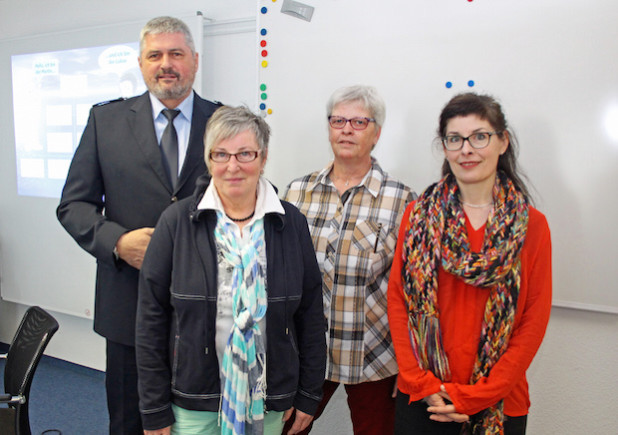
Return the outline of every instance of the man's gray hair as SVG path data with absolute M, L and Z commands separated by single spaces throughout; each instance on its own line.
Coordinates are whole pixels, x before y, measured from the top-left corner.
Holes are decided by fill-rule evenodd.
M 144 41 L 146 36 L 152 34 L 152 35 L 168 33 L 181 33 L 184 35 L 186 43 L 191 50 L 192 54 L 195 54 L 195 45 L 190 31 L 187 25 L 179 19 L 167 16 L 163 16 L 161 17 L 153 18 L 143 27 L 140 33 L 140 56 L 144 48 L 145 43 Z

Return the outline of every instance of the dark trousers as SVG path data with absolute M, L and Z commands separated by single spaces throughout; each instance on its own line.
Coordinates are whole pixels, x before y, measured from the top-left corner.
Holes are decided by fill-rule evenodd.
M 137 384 L 137 369 L 135 353 L 135 347 L 123 345 L 106 339 L 107 346 L 106 369 L 106 376 L 105 380 L 109 415 L 110 419 L 110 435 L 142 435 L 143 432 L 139 410 Z
M 463 425 L 459 423 L 451 423 L 437 422 L 429 419 L 429 414 L 427 411 L 427 405 L 423 400 L 409 403 L 409 396 L 398 390 L 396 401 L 395 424 L 394 435 L 460 435 Z M 513 417 L 506 416 L 504 423 L 504 435 L 525 435 L 527 420 L 527 416 Z
M 392 396 L 396 375 L 382 380 L 357 384 L 344 385 L 347 395 L 347 400 L 350 411 L 353 428 L 355 435 L 377 435 L 392 434 L 394 425 L 395 402 Z M 326 380 L 323 387 L 323 398 L 316 412 L 314 421 L 321 415 L 329 401 L 336 391 L 340 384 Z M 287 434 L 294 421 L 291 417 L 286 423 L 283 430 L 283 434 Z M 312 428 L 312 423 L 306 430 L 299 433 L 303 435 L 309 434 Z

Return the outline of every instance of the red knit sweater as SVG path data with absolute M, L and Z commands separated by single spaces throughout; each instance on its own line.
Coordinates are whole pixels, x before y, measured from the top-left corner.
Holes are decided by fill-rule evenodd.
M 398 388 L 414 402 L 440 390 L 440 385 L 444 384 L 458 412 L 472 415 L 504 399 L 504 413 L 512 417 L 527 415 L 530 404 L 527 381 L 525 374 L 542 341 L 550 315 L 552 283 L 550 231 L 544 215 L 530 206 L 528 228 L 521 255 L 521 284 L 514 326 L 507 350 L 493 367 L 489 375 L 480 379 L 475 385 L 469 385 L 478 347 L 483 316 L 488 293 L 486 289 L 465 284 L 462 280 L 440 268 L 438 279 L 438 305 L 443 343 L 452 373 L 452 382 L 443 383 L 429 371 L 421 370 L 413 354 L 409 338 L 407 310 L 403 292 L 402 269 L 403 265 L 402 244 L 409 227 L 409 216 L 413 208 L 413 202 L 407 208 L 402 220 L 388 288 L 388 317 L 399 368 Z M 475 231 L 466 218 L 466 227 L 471 249 L 477 252 L 482 248 L 485 225 Z

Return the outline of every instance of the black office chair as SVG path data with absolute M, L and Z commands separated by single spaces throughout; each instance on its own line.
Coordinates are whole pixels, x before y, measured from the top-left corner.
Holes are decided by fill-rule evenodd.
M 4 382 L 5 394 L 0 394 L 0 404 L 8 404 L 8 408 L 0 408 L 0 433 L 4 435 L 31 435 L 28 410 L 30 389 L 36 368 L 50 339 L 59 327 L 57 321 L 49 313 L 36 306 L 28 309 L 23 318 L 10 346 L 8 353 L 0 356 L 6 359 L 4 374 Z

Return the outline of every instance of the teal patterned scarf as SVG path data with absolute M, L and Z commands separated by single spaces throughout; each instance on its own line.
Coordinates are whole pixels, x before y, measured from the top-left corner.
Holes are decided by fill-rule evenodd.
M 478 351 L 470 383 L 474 384 L 481 378 L 488 375 L 492 367 L 506 350 L 514 321 L 520 284 L 520 254 L 526 235 L 528 220 L 528 202 L 503 172 L 498 172 L 493 192 L 494 210 L 490 213 L 486 226 L 482 250 L 478 253 L 471 252 L 466 232 L 465 215 L 460 202 L 459 188 L 453 176 L 449 175 L 426 189 L 416 203 L 410 218 L 410 227 L 404 246 L 404 290 L 409 316 L 410 341 L 416 358 L 422 370 L 429 370 L 442 381 L 449 381 L 451 376 L 448 358 L 443 348 L 440 329 L 437 299 L 439 266 L 449 273 L 454 274 L 470 285 L 486 288 L 489 294 L 484 314 Z M 470 430 L 475 434 L 503 434 L 503 409 L 501 401 L 473 418 Z
M 239 244 L 230 223 L 225 221 L 222 213 L 217 212 L 217 224 L 215 230 L 216 242 L 225 258 L 234 266 L 232 281 L 232 306 L 234 323 L 223 358 L 222 367 L 221 435 L 263 434 L 264 402 L 266 391 L 266 357 L 264 341 L 257 323 L 266 315 L 267 301 L 265 282 L 266 271 L 259 264 L 259 251 L 265 247 L 263 218 L 256 221 L 249 227 L 245 227 L 244 231 L 249 231 L 249 241 L 245 244 Z

